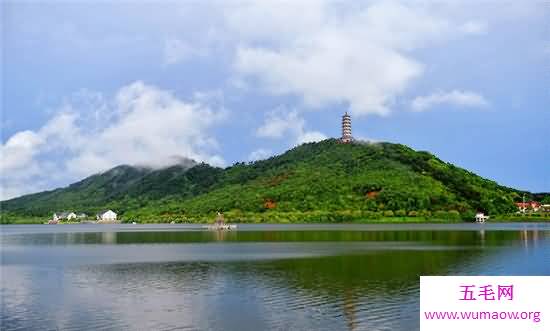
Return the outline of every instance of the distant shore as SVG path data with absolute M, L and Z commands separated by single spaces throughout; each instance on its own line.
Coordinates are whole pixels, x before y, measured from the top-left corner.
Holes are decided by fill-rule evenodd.
M 387 218 L 356 220 L 328 221 L 298 221 L 278 220 L 266 218 L 260 220 L 230 219 L 226 220 L 227 223 L 242 224 L 260 224 L 264 223 L 277 224 L 371 224 L 449 224 L 474 223 L 474 220 L 451 220 L 417 217 L 387 217 Z M 158 220 L 129 220 L 121 219 L 117 223 L 101 222 L 97 222 L 88 220 L 84 221 L 68 221 L 49 225 L 80 224 L 130 224 L 134 222 L 138 224 L 210 224 L 214 221 L 206 218 L 202 221 Z M 515 223 L 526 222 L 550 222 L 550 216 L 516 216 L 504 215 L 491 218 L 486 223 L 506 223 L 511 222 Z M 3 220 L 1 224 L 44 224 L 48 222 L 42 218 L 32 217 L 30 218 L 22 218 Z

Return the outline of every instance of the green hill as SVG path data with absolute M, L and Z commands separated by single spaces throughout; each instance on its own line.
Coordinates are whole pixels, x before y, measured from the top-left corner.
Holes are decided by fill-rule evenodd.
M 342 144 L 333 138 L 321 142 L 301 145 L 281 155 L 252 163 L 239 163 L 224 169 L 202 164 L 177 165 L 159 170 L 127 166 L 120 166 L 103 173 L 92 176 L 64 188 L 29 195 L 2 202 L 3 221 L 16 217 L 35 216 L 46 217 L 59 210 L 72 210 L 92 214 L 101 209 L 109 208 L 115 210 L 124 219 L 147 221 L 202 221 L 213 218 L 216 211 L 223 211 L 227 219 L 262 221 L 345 221 L 359 219 L 372 219 L 395 216 L 430 217 L 441 219 L 470 218 L 477 209 L 492 215 L 515 211 L 514 201 L 519 199 L 520 191 L 505 187 L 441 160 L 429 153 L 415 151 L 403 145 L 387 143 L 364 143 Z

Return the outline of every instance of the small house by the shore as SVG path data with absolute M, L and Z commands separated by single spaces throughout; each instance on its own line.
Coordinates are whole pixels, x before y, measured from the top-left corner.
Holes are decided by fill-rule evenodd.
M 523 212 L 530 211 L 536 212 L 540 210 L 541 209 L 541 205 L 539 202 L 535 201 L 530 201 L 528 202 L 519 202 L 515 203 L 517 207 L 519 212 Z
M 475 216 L 475 222 L 480 223 L 484 223 L 488 218 L 489 220 L 489 216 L 487 216 L 483 213 L 481 212 L 477 212 Z
M 97 213 L 96 217 L 97 221 L 106 222 L 115 222 L 117 219 L 117 215 L 114 211 L 110 210 L 104 210 Z
M 67 220 L 76 219 L 77 217 L 77 215 L 73 212 L 57 212 L 53 214 L 53 218 L 51 218 L 55 221 Z

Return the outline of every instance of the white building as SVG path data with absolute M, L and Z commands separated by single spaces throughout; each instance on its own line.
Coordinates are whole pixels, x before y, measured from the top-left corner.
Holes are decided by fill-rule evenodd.
M 475 216 L 475 221 L 478 223 L 484 223 L 488 218 L 489 220 L 489 216 L 484 215 L 484 213 L 478 212 Z
M 117 217 L 117 214 L 111 210 L 106 210 L 99 212 L 96 216 L 97 220 L 100 221 L 111 222 L 116 221 Z
M 58 212 L 53 214 L 53 218 L 51 218 L 55 221 L 66 220 L 76 219 L 77 217 L 77 215 L 73 212 Z

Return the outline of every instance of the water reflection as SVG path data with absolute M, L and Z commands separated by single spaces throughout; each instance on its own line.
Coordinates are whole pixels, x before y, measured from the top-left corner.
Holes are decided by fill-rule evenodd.
M 92 232 L 72 232 L 21 234 L 3 234 L 3 244 L 12 246 L 19 245 L 50 245 L 54 246 L 96 244 L 109 245 L 121 244 L 194 243 L 225 242 L 390 242 L 414 242 L 449 245 L 468 245 L 483 246 L 506 245 L 510 242 L 522 241 L 525 246 L 531 238 L 536 242 L 539 238 L 543 239 L 548 237 L 550 230 L 527 229 L 504 231 L 489 231 L 485 229 L 463 231 L 428 231 L 424 230 L 416 231 L 331 231 L 327 230 L 273 231 L 180 231 L 168 232 L 164 231 Z
M 466 231 L 303 231 L 250 231 L 219 234 L 208 232 L 155 232 L 150 230 L 135 232 L 38 233 L 30 234 L 19 233 L 2 236 L 2 330 L 56 329 L 71 330 L 123 329 L 256 330 L 279 329 L 352 330 L 418 330 L 418 279 L 419 275 L 479 274 L 550 275 L 550 231 L 516 229 L 509 231 L 472 230 Z

